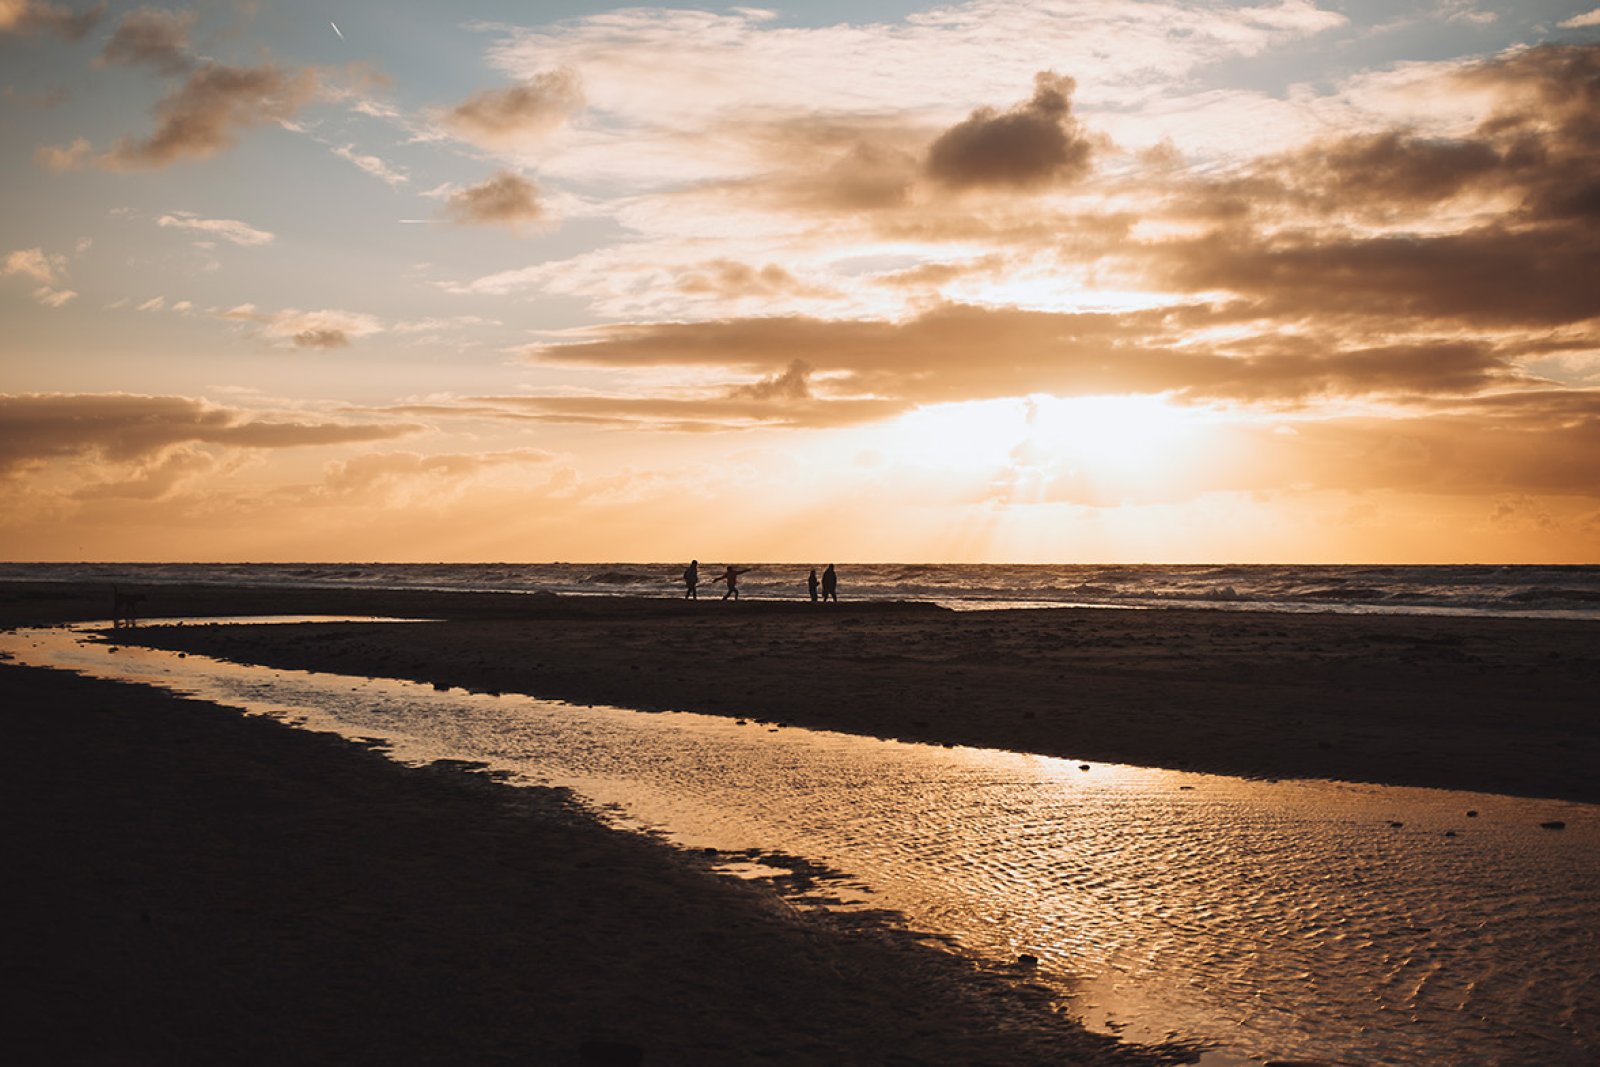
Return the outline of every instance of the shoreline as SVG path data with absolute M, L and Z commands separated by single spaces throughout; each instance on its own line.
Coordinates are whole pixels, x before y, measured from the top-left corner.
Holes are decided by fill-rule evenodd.
M 806 902 L 807 888 L 826 894 L 826 874 L 789 857 L 689 853 L 648 837 L 605 827 L 558 790 L 509 786 L 450 761 L 410 769 L 367 746 L 140 686 L 0 662 L 6 741 L 0 763 L 9 852 L 19 863 L 8 885 L 5 933 L 14 985 L 0 1056 L 14 1063 L 534 1063 L 558 1065 L 963 1062 L 1151 1067 L 1193 1060 L 1193 1048 L 1137 1046 L 1084 1030 L 1022 969 L 987 969 L 926 941 L 891 913 L 837 915 Z M 715 863 L 749 858 L 792 870 L 775 884 L 740 881 L 711 872 Z
M 1440 788 L 1600 803 L 1600 715 L 1592 707 L 1600 672 L 1591 623 L 1584 621 L 1188 610 L 1019 609 L 961 613 L 917 603 L 708 602 L 544 595 L 151 586 L 144 606 L 150 614 L 359 614 L 444 620 L 398 625 L 355 623 L 320 626 L 313 641 L 298 627 L 141 628 L 121 639 L 249 662 L 635 708 L 704 712 L 884 737 L 1259 778 L 1312 778 Z M 91 620 L 108 614 L 104 589 L 0 583 L 0 622 L 25 623 L 30 611 Z

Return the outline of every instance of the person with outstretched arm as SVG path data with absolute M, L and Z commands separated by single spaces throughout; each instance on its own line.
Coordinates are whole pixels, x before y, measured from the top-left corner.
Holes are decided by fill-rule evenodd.
M 749 568 L 738 569 L 728 564 L 723 574 L 717 577 L 715 581 L 725 581 L 727 585 L 727 591 L 721 599 L 726 600 L 730 598 L 739 599 L 738 586 L 738 576 L 747 572 Z

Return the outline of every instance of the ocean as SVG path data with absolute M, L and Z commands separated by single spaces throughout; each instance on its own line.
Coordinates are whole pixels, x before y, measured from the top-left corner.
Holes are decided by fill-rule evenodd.
M 839 564 L 840 599 L 925 601 L 961 610 L 1028 607 L 1164 608 L 1600 619 L 1600 565 L 1149 565 Z M 206 564 L 186 563 L 0 563 L 0 579 L 67 581 L 227 584 L 270 587 L 419 589 L 464 591 L 551 592 L 563 595 L 681 597 L 681 573 L 687 561 L 667 563 L 447 563 L 425 564 L 363 563 Z M 809 564 L 733 562 L 749 571 L 740 578 L 740 596 L 760 600 L 805 598 Z M 701 561 L 701 597 L 720 597 L 723 587 L 711 580 L 729 561 Z

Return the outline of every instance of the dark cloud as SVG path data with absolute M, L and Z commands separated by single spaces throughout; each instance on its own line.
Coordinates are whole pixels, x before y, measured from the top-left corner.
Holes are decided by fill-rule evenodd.
M 43 32 L 51 33 L 65 40 L 76 41 L 84 37 L 104 16 L 107 7 L 102 3 L 91 9 L 76 13 L 63 5 L 51 3 L 46 0 L 5 0 L 0 6 L 0 34 L 8 33 L 27 37 Z
M 292 342 L 296 347 L 321 348 L 333 348 L 348 347 L 351 343 L 348 335 L 342 330 L 334 328 L 319 328 L 302 331 L 293 335 Z
M 147 65 L 166 75 L 180 75 L 189 70 L 194 62 L 189 46 L 189 32 L 196 18 L 194 12 L 178 12 L 142 7 L 129 13 L 123 18 L 102 52 L 100 62 L 113 65 Z
M 967 119 L 940 135 L 930 146 L 924 168 L 932 179 L 951 188 L 1031 188 L 1082 177 L 1089 170 L 1092 146 L 1070 111 L 1070 99 L 1076 83 L 1069 77 L 1043 72 L 1036 76 L 1034 96 L 1025 104 L 1003 114 L 986 107 L 974 111 Z
M 783 371 L 750 384 L 738 386 L 730 391 L 730 397 L 760 400 L 771 400 L 802 401 L 812 397 L 808 379 L 813 368 L 803 360 L 795 359 Z
M 1600 156 L 1600 45 L 1521 49 L 1450 74 L 1445 86 L 1487 91 L 1493 101 L 1484 120 L 1459 139 L 1423 138 L 1402 129 L 1331 139 L 1290 154 L 1258 159 L 1226 180 L 1189 182 L 1168 201 L 1170 212 L 1211 228 L 1197 237 L 1127 246 L 1120 253 L 1154 285 L 1179 291 L 1234 294 L 1250 302 L 1262 320 L 1387 319 L 1408 329 L 1544 329 L 1594 322 L 1600 310 Z M 1452 231 L 1439 225 L 1449 210 L 1474 221 Z
M 506 88 L 482 91 L 442 115 L 440 121 L 449 131 L 462 139 L 491 148 L 517 147 L 539 139 L 566 121 L 583 106 L 582 88 L 577 73 L 566 68 L 541 74 L 526 82 Z
M 207 63 L 195 69 L 184 82 L 155 105 L 159 125 L 153 134 L 142 140 L 123 138 L 109 152 L 96 156 L 86 141 L 78 140 L 68 147 L 43 147 L 35 156 L 43 165 L 56 170 L 74 169 L 91 163 L 104 169 L 120 171 L 163 167 L 187 158 L 203 159 L 233 145 L 239 131 L 255 126 L 286 121 L 315 97 L 319 83 L 313 72 L 268 66 L 244 68 Z
M 1600 269 L 1600 243 L 1593 234 L 1569 229 L 1532 230 L 1493 225 L 1453 234 L 1430 236 L 1328 236 L 1312 231 L 1289 231 L 1268 236 L 1248 229 L 1226 230 L 1188 241 L 1173 242 L 1150 249 L 1154 280 L 1182 291 L 1207 292 L 1226 290 L 1258 302 L 1259 315 L 1289 318 L 1336 315 L 1403 316 L 1429 321 L 1448 319 L 1484 327 L 1543 326 L 1582 322 L 1600 314 L 1600 287 L 1592 283 Z
M 1403 211 L 1444 201 L 1477 186 L 1503 166 L 1502 158 L 1493 146 L 1482 141 L 1424 139 L 1396 131 L 1346 137 L 1292 156 L 1285 165 L 1291 183 L 1321 210 Z
M 539 200 L 537 185 L 513 172 L 502 170 L 483 182 L 451 193 L 446 206 L 446 214 L 457 222 L 469 224 L 501 224 L 516 228 L 544 217 L 544 210 Z
M 785 395 L 781 390 L 794 388 L 781 371 L 770 383 L 777 391 L 761 397 L 740 391 L 752 386 L 736 387 L 722 396 L 699 398 L 583 396 L 517 396 L 473 399 L 493 402 L 492 408 L 474 414 L 533 421 L 595 426 L 616 429 L 650 429 L 677 432 L 711 432 L 766 428 L 826 428 L 881 420 L 905 410 L 906 404 L 886 400 Z
M 811 368 L 803 361 L 797 360 L 754 381 L 728 386 L 719 392 L 693 396 L 617 396 L 597 395 L 527 396 L 475 396 L 448 403 L 408 404 L 376 409 L 370 413 L 406 417 L 491 419 L 518 422 L 562 423 L 620 429 L 645 428 L 678 432 L 706 432 L 761 428 L 815 428 L 863 423 L 886 418 L 906 409 L 904 402 L 874 398 L 819 396 L 811 390 Z
M 263 449 L 390 440 L 422 429 L 412 424 L 354 424 L 263 419 L 193 398 L 120 394 L 0 394 L 0 473 L 12 473 L 39 462 L 62 459 L 96 459 L 117 463 L 144 462 L 161 456 L 174 447 L 204 444 Z
M 800 316 L 615 326 L 597 329 L 588 340 L 533 348 L 530 358 L 603 366 L 715 365 L 756 373 L 799 361 L 829 375 L 834 396 L 869 394 L 901 405 L 1046 393 L 1062 396 L 1119 393 L 1168 393 L 1193 400 L 1232 400 L 1295 404 L 1314 397 L 1401 394 L 1455 394 L 1524 381 L 1504 354 L 1487 345 L 1446 340 L 1349 348 L 1327 338 L 1312 342 L 1258 337 L 1226 346 L 1185 342 L 1191 329 L 1226 322 L 1230 311 L 1201 305 L 1128 313 L 1059 313 L 948 304 L 906 321 L 829 320 Z

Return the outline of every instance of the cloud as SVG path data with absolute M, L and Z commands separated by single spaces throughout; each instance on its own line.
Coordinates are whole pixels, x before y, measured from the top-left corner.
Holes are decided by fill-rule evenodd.
M 0 34 L 8 33 L 27 37 L 42 32 L 48 32 L 69 41 L 77 41 L 86 35 L 105 14 L 104 3 L 86 11 L 75 13 L 63 5 L 51 3 L 46 0 L 0 0 Z
M 252 304 L 243 304 L 216 314 L 221 319 L 237 322 L 259 324 L 262 336 L 302 348 L 329 349 L 347 347 L 355 341 L 384 332 L 386 327 L 381 320 L 369 314 L 333 309 L 306 311 L 291 308 L 271 313 L 261 311 Z
M 268 244 L 275 240 L 274 234 L 256 228 L 242 221 L 227 219 L 205 219 L 191 212 L 181 211 L 158 217 L 157 226 L 175 228 L 221 238 L 241 247 L 255 247 Z
M 301 331 L 294 334 L 291 339 L 295 347 L 322 348 L 333 348 L 348 347 L 350 343 L 349 335 L 342 330 L 333 328 L 317 328 Z
M 540 73 L 514 86 L 476 93 L 463 103 L 439 115 L 440 124 L 456 137 L 490 149 L 516 149 L 536 143 L 563 124 L 584 105 L 582 88 L 576 71 L 564 68 Z
M 377 156 L 360 154 L 355 151 L 353 145 L 347 144 L 332 148 L 334 154 L 352 163 L 366 173 L 384 182 L 393 188 L 408 182 L 409 178 Z
M 61 308 L 79 295 L 76 291 L 67 289 L 57 289 L 47 286 L 41 286 L 32 291 L 32 297 L 41 304 L 51 308 Z
M 1071 95 L 1076 85 L 1072 78 L 1041 71 L 1035 78 L 1035 94 L 1027 103 L 1002 114 L 982 107 L 941 135 L 930 145 L 925 165 L 929 177 L 954 189 L 991 188 L 1027 189 L 1082 177 L 1090 167 L 1091 146 L 1071 112 Z
M 1587 13 L 1573 16 L 1559 23 L 1559 27 L 1571 29 L 1593 27 L 1600 26 L 1600 7 Z
M 370 496 L 376 494 L 390 495 L 407 490 L 429 501 L 437 501 L 442 493 L 453 495 L 467 488 L 473 480 L 493 470 L 548 463 L 556 457 L 543 450 L 523 448 L 489 453 L 447 453 L 426 455 L 413 452 L 371 452 L 328 464 L 322 491 L 333 496 Z
M 95 156 L 87 142 L 79 138 L 66 147 L 48 146 L 36 152 L 36 161 L 51 170 L 68 170 L 91 164 L 115 172 L 165 167 L 185 159 L 205 159 L 233 145 L 240 131 L 259 125 L 286 122 L 316 96 L 319 80 L 310 69 L 288 69 L 275 66 L 231 67 L 209 61 L 194 69 L 183 83 L 160 100 L 154 108 L 159 126 L 147 139 L 121 138 L 109 151 Z
M 189 32 L 197 18 L 193 11 L 180 12 L 142 7 L 125 15 L 102 52 L 99 62 L 110 65 L 147 65 L 165 75 L 179 75 L 188 71 L 195 61 L 189 49 Z
M 91 459 L 112 463 L 141 463 L 167 454 L 174 447 L 205 445 L 267 449 L 380 441 L 420 432 L 421 426 L 401 423 L 365 424 L 262 418 L 192 397 L 113 394 L 0 394 L 0 474 L 12 474 L 46 461 Z
M 0 265 L 0 276 L 9 277 L 18 276 L 48 285 L 57 285 L 65 279 L 66 257 L 60 254 L 48 255 L 39 247 L 10 251 Z
M 53 172 L 62 172 L 80 169 L 90 164 L 94 156 L 93 147 L 87 139 L 78 138 L 64 146 L 43 146 L 35 151 L 35 161 L 41 166 Z
M 532 182 L 509 170 L 501 170 L 480 184 L 451 192 L 446 203 L 446 214 L 454 221 L 467 224 L 503 224 L 514 229 L 542 218 L 545 212 L 538 198 L 539 190 Z
M 686 268 L 678 275 L 676 287 L 679 292 L 691 295 L 709 295 L 727 299 L 756 298 L 765 299 L 788 293 L 802 292 L 815 295 L 819 290 L 802 282 L 786 269 L 770 263 L 758 268 L 735 260 L 718 259 L 694 264 Z
M 813 368 L 803 360 L 795 358 L 785 370 L 754 383 L 738 386 L 731 390 L 729 396 L 736 398 L 748 398 L 758 400 L 780 399 L 795 401 L 811 399 L 811 394 L 808 379 Z
M 533 347 L 525 354 L 537 361 L 609 367 L 712 366 L 769 374 L 783 366 L 766 388 L 795 384 L 795 360 L 826 377 L 828 397 L 872 397 L 895 406 L 1045 393 L 1057 396 L 1165 392 L 1191 400 L 1223 400 L 1295 405 L 1314 397 L 1455 394 L 1526 382 L 1507 355 L 1486 344 L 1445 340 L 1345 348 L 1334 342 L 1248 337 L 1232 344 L 1196 344 L 1187 336 L 1198 327 L 1226 323 L 1228 314 L 1202 306 L 1131 313 L 1056 313 L 947 304 L 904 321 L 824 319 L 796 316 L 685 323 L 634 324 L 594 328 L 578 339 Z
M 10 251 L 0 262 L 0 277 L 15 277 L 38 283 L 31 291 L 32 298 L 46 307 L 60 308 L 78 296 L 76 291 L 65 288 L 67 257 L 60 254 L 47 254 L 39 247 Z

